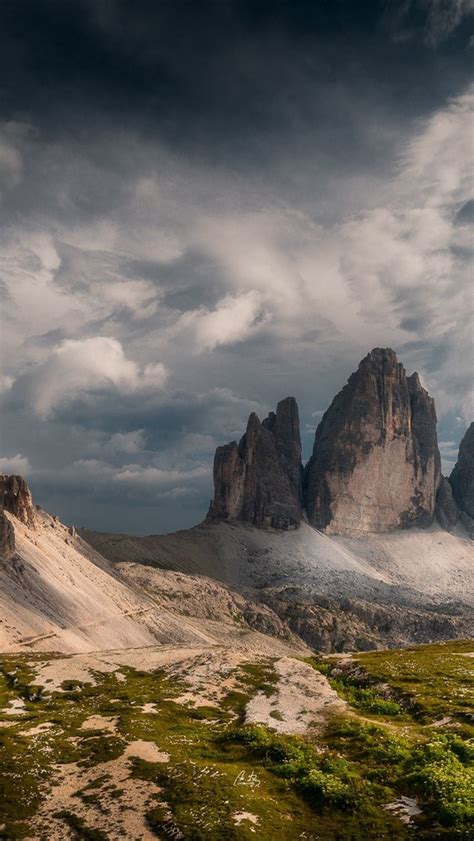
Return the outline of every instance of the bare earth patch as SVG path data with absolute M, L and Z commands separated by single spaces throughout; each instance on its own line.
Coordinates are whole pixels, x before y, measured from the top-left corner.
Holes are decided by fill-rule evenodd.
M 178 703 L 196 706 L 217 706 L 227 693 L 237 688 L 238 684 L 237 670 L 240 665 L 249 661 L 249 656 L 244 652 L 227 649 L 214 650 L 202 652 L 189 660 L 179 662 L 169 670 L 172 676 L 182 680 L 189 686 L 189 690 L 174 699 Z M 252 657 L 253 663 L 256 658 Z
M 82 723 L 81 728 L 83 730 L 92 730 L 107 731 L 113 733 L 115 733 L 117 729 L 117 717 L 106 717 L 99 715 L 92 715 Z
M 25 730 L 20 731 L 22 735 L 29 737 L 40 735 L 52 729 L 55 725 L 51 722 L 44 722 L 29 728 Z
M 259 692 L 246 706 L 246 723 L 263 724 L 280 733 L 304 734 L 311 726 L 324 721 L 330 712 L 343 712 L 348 706 L 337 694 L 323 675 L 317 672 L 308 664 L 290 657 L 284 657 L 275 662 L 278 679 L 275 693 L 269 696 Z
M 20 698 L 15 698 L 9 702 L 9 706 L 1 711 L 3 715 L 16 716 L 20 716 L 25 714 L 25 705 L 24 701 Z
M 54 785 L 47 794 L 32 824 L 33 832 L 29 841 L 45 836 L 50 841 L 63 841 L 73 837 L 58 814 L 64 810 L 84 819 L 88 828 L 102 830 L 111 838 L 139 839 L 143 841 L 156 841 L 156 835 L 150 832 L 144 818 L 145 812 L 159 801 L 159 790 L 154 783 L 131 777 L 131 758 L 136 757 L 148 762 L 169 762 L 169 755 L 159 750 L 153 742 L 138 740 L 128 744 L 122 755 L 117 759 L 102 763 L 90 769 L 81 768 L 75 763 L 58 766 Z

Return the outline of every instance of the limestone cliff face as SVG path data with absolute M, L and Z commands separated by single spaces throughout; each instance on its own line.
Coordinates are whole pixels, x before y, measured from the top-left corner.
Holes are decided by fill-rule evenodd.
M 413 525 L 426 526 L 432 521 L 440 478 L 440 462 L 436 433 L 436 415 L 433 400 L 422 386 L 416 373 L 409 377 L 392 350 L 376 348 L 366 356 L 341 392 L 336 396 L 317 428 L 313 453 L 305 472 L 305 504 L 309 523 L 329 533 L 361 534 L 388 531 Z
M 254 412 L 249 417 L 246 432 L 238 445 L 235 441 L 217 449 L 214 462 L 214 481 L 215 495 L 208 514 L 208 520 L 240 520 L 258 526 L 268 526 L 281 529 L 296 528 L 302 517 L 302 471 L 298 408 L 294 398 L 289 397 L 279 403 L 276 412 L 272 412 L 262 423 Z
M 460 445 L 458 460 L 449 478 L 449 482 L 451 486 L 454 498 L 459 509 L 461 521 L 471 537 L 474 537 L 474 423 L 471 423 Z

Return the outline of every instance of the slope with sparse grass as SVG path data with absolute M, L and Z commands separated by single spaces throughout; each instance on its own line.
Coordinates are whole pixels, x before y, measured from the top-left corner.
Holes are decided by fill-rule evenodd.
M 301 659 L 241 656 L 227 650 L 179 654 L 155 649 L 89 657 L 10 655 L 2 657 L 0 679 L 0 839 L 62 839 L 175 838 L 205 841 L 222 839 L 292 839 L 318 837 L 321 841 L 469 839 L 472 817 L 473 643 L 459 642 L 400 651 L 371 652 L 352 656 Z M 316 686 L 327 679 L 341 703 L 320 706 L 309 720 L 305 715 Z M 248 717 L 257 697 L 265 698 L 277 716 Z M 295 709 L 288 700 L 298 692 L 302 703 Z

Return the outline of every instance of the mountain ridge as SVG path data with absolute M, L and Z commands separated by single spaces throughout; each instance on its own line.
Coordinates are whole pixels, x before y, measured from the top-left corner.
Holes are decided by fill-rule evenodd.
M 417 371 L 409 376 L 391 348 L 374 348 L 361 362 L 324 414 L 316 430 L 312 456 L 304 468 L 301 459 L 298 407 L 294 397 L 286 397 L 262 423 L 254 412 L 250 415 L 246 431 L 239 444 L 235 441 L 217 448 L 214 461 L 214 495 L 206 521 L 242 521 L 262 528 L 295 529 L 305 518 L 314 527 L 328 533 L 352 536 L 393 531 L 415 526 L 428 527 L 435 519 L 449 531 L 459 520 L 470 535 L 474 534 L 474 432 L 467 431 L 460 454 L 462 465 L 455 468 L 449 480 L 442 476 L 436 429 L 437 420 L 434 400 L 422 385 Z

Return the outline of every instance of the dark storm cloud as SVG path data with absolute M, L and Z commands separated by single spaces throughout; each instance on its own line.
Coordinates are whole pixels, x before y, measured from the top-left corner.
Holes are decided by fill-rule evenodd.
M 268 146 L 281 150 L 290 134 L 299 154 L 308 154 L 307 144 L 313 142 L 315 116 L 327 156 L 332 159 L 346 143 L 341 133 L 351 131 L 353 155 L 365 155 L 355 106 L 368 99 L 388 119 L 391 109 L 406 116 L 418 116 L 467 82 L 468 72 L 459 47 L 467 45 L 462 26 L 443 46 L 448 62 L 415 37 L 402 44 L 395 42 L 385 3 L 369 2 L 355 4 L 347 0 L 283 2 L 247 0 L 180 2 L 85 0 L 6 0 L 0 10 L 3 39 L 0 63 L 2 83 L 2 110 L 6 118 L 34 120 L 46 135 L 66 137 L 71 130 L 82 140 L 102 124 L 105 113 L 115 126 L 133 126 L 147 137 L 158 131 L 162 140 L 216 161 L 234 154 L 261 167 L 268 161 Z M 405 4 L 404 20 L 416 33 L 431 14 L 434 3 Z M 373 143 L 371 154 L 380 154 L 379 144 Z M 352 97 L 347 96 L 348 75 L 351 79 Z

